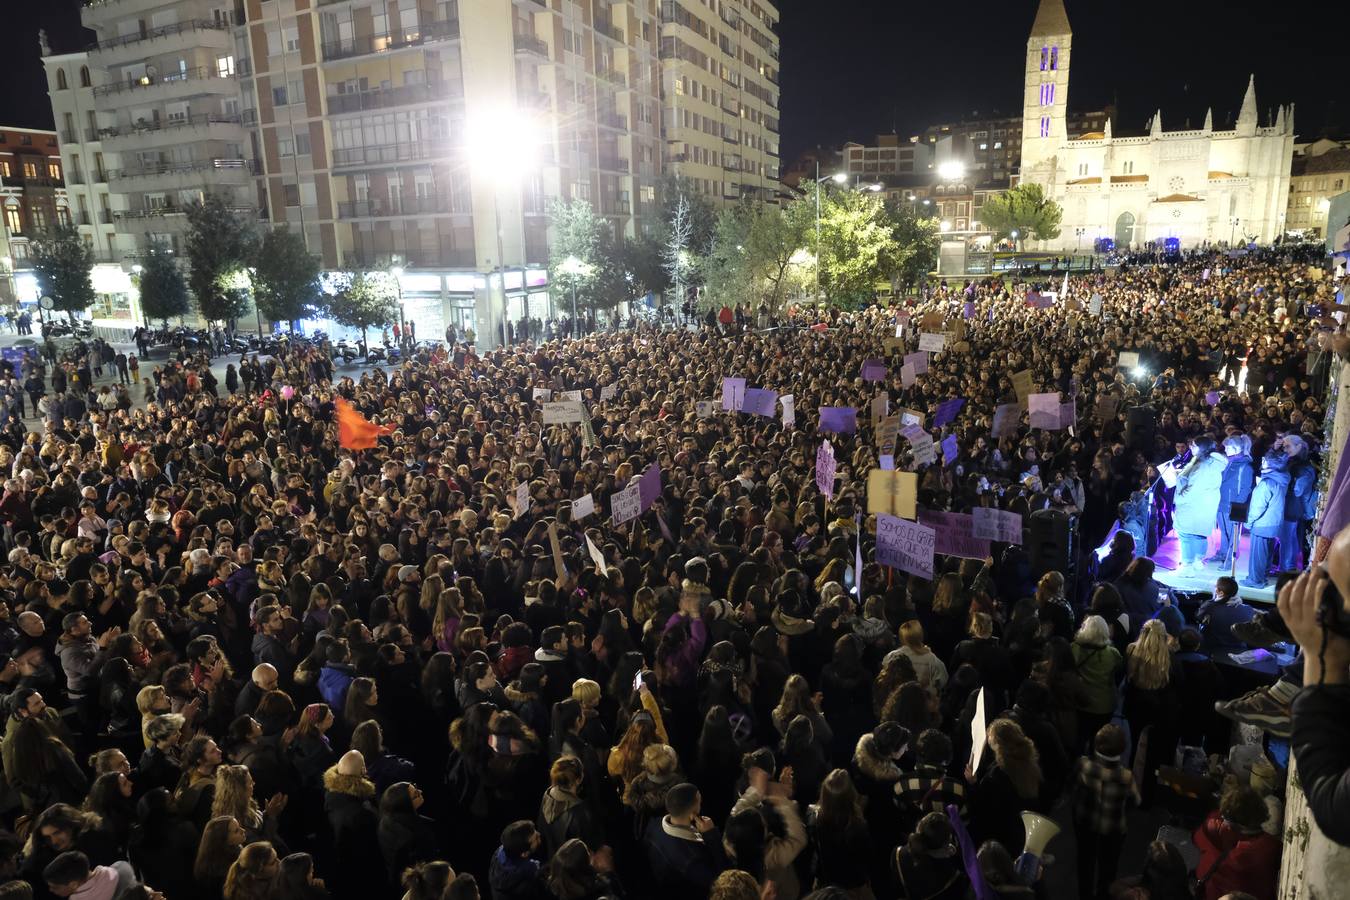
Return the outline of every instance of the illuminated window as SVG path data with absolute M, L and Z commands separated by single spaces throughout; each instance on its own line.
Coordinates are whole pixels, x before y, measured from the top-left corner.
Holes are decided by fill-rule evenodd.
M 1058 49 L 1057 46 L 1050 49 L 1050 64 L 1049 66 L 1050 70 L 1057 70 L 1058 56 Z
M 23 169 L 25 178 L 33 178 L 37 177 L 37 168 L 35 163 L 31 162 L 23 162 Z
M 16 206 L 6 206 L 5 211 L 6 222 L 10 231 L 16 233 L 23 233 L 22 222 L 19 208 Z
M 60 164 L 53 162 L 48 164 L 48 170 L 49 176 L 53 179 L 61 179 L 61 173 Z
M 1050 121 L 1049 117 L 1042 117 L 1040 123 L 1040 137 L 1048 137 L 1050 132 Z
M 1048 48 L 1044 47 L 1041 50 L 1040 67 L 1041 71 L 1046 71 L 1048 64 Z

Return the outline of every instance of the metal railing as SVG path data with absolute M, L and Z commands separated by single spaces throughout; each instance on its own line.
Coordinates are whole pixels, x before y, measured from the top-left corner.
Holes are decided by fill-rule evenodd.
M 91 44 L 86 48 L 90 52 L 104 51 L 131 44 L 187 32 L 194 32 L 199 30 L 214 31 L 224 31 L 230 27 L 227 23 L 204 20 L 189 20 L 159 27 L 146 29 L 128 35 L 121 35 Z
M 369 164 L 379 164 L 418 160 L 449 156 L 453 146 L 448 139 L 435 140 L 412 141 L 395 144 L 367 146 L 352 148 L 333 149 L 332 153 L 334 166 L 347 166 Z
M 112 173 L 114 177 L 121 178 L 149 177 L 153 176 L 179 174 L 202 171 L 243 171 L 257 173 L 257 166 L 255 161 L 239 158 L 215 158 L 215 159 L 178 163 L 167 162 L 117 170 Z
M 627 118 L 619 113 L 602 112 L 597 115 L 597 120 L 599 124 L 621 130 L 627 130 Z
M 452 192 L 425 197 L 396 197 L 351 201 L 338 201 L 338 215 L 340 219 L 403 216 L 404 215 L 448 214 L 469 212 L 464 198 Z
M 59 133 L 60 142 L 64 144 L 74 143 L 78 142 L 77 137 L 78 133 L 76 129 L 62 129 Z
M 87 142 L 99 141 L 99 129 L 94 127 L 86 127 L 84 130 L 84 140 Z
M 547 44 L 534 35 L 517 33 L 512 36 L 515 51 L 533 53 L 547 59 L 549 55 Z
M 604 70 L 597 72 L 597 76 L 603 79 L 619 86 L 626 87 L 627 83 L 627 74 L 613 69 L 609 70 Z
M 199 80 L 206 81 L 233 76 L 221 76 L 214 67 L 195 67 L 188 69 L 155 76 L 144 75 L 137 79 L 98 86 L 93 89 L 96 96 L 103 96 L 152 87 L 157 85 Z
M 112 210 L 104 209 L 99 212 L 98 217 L 98 221 L 102 224 L 112 224 L 114 219 Z
M 602 214 L 613 215 L 627 215 L 631 214 L 631 205 L 630 201 L 624 200 L 610 200 L 606 201 L 602 201 L 601 208 Z
M 85 184 L 85 179 L 83 173 L 79 172 L 72 173 L 68 170 L 65 175 L 65 182 L 67 185 L 76 184 Z
M 390 51 L 418 45 L 431 41 L 455 39 L 459 37 L 459 19 L 449 19 L 429 22 L 419 27 L 372 35 L 356 36 L 350 39 L 325 42 L 320 49 L 324 61 L 331 61 Z
M 387 107 L 463 99 L 463 86 L 459 81 L 405 85 L 391 88 L 330 95 L 326 98 L 329 115 Z
M 241 124 L 241 116 L 206 113 L 180 117 L 142 122 L 133 125 L 98 129 L 99 139 L 114 138 L 164 130 L 214 124 Z
M 606 171 L 628 173 L 629 169 L 629 160 L 618 157 L 610 157 L 601 155 L 598 160 L 599 169 Z

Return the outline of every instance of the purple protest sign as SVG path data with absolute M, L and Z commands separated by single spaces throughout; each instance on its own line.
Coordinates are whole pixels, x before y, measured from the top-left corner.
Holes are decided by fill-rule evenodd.
M 1076 400 L 1072 398 L 1061 404 L 1059 408 L 1059 427 L 1062 429 L 1070 429 L 1074 427 L 1076 423 Z
M 887 373 L 885 363 L 877 359 L 868 359 L 864 361 L 861 370 L 861 376 L 864 381 L 871 382 L 884 381 Z
M 1060 404 L 1058 391 L 1046 393 L 1034 393 L 1029 395 L 1029 418 L 1031 427 L 1057 431 L 1060 427 Z
M 902 388 L 906 389 L 912 387 L 916 381 L 916 370 L 912 364 L 906 362 L 901 368 L 901 382 Z
M 658 464 L 654 462 L 641 476 L 638 483 L 638 489 L 640 500 L 640 508 L 644 513 L 660 495 L 662 489 L 661 472 Z
M 990 556 L 990 541 L 974 537 L 972 516 L 968 514 L 934 511 L 920 508 L 917 513 L 920 524 L 933 528 L 935 532 L 935 553 L 961 558 L 984 560 Z
M 746 390 L 746 378 L 724 377 L 722 384 L 722 410 L 737 411 L 741 410 Z
M 951 464 L 957 457 L 959 453 L 959 446 L 956 436 L 953 434 L 947 436 L 941 443 L 944 459 L 944 465 Z
M 933 428 L 939 428 L 954 420 L 966 402 L 964 398 L 956 398 L 940 403 L 934 415 Z
M 1205 400 L 1208 405 L 1215 406 L 1217 405 L 1220 399 L 1220 395 L 1218 391 L 1210 391 L 1206 393 Z
M 972 511 L 973 529 L 976 538 L 1022 545 L 1022 518 L 1020 514 L 996 509 L 977 507 Z
M 853 407 L 819 407 L 818 410 L 820 419 L 818 429 L 823 432 L 850 434 L 856 433 L 857 427 L 857 409 Z
M 935 529 L 883 513 L 877 513 L 877 535 L 876 556 L 877 562 L 923 578 L 932 579 L 935 538 Z
M 998 438 L 1015 436 L 1018 430 L 1020 422 L 1020 408 L 1017 403 L 999 405 L 996 409 L 992 424 L 992 432 L 994 437 Z
M 816 458 L 816 484 L 823 495 L 832 499 L 836 468 L 836 461 L 832 445 L 827 439 L 819 446 Z
M 928 371 L 929 359 L 929 354 L 925 351 L 918 351 L 914 353 L 906 354 L 902 360 L 904 364 L 912 365 L 915 374 L 923 374 Z
M 744 391 L 742 403 L 740 408 L 742 412 L 771 418 L 775 416 L 778 397 L 777 392 L 769 389 L 749 388 Z
M 970 319 L 975 318 L 975 303 L 971 301 L 967 301 L 963 303 L 963 318 Z

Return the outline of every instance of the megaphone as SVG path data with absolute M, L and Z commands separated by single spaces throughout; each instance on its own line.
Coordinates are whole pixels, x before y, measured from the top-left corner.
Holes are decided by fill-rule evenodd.
M 1060 831 L 1060 826 L 1050 819 L 1030 811 L 1023 810 L 1021 814 L 1026 834 L 1023 853 L 1016 859 L 1015 870 L 1019 880 L 1026 885 L 1032 885 L 1036 881 L 1042 856 L 1047 845 Z

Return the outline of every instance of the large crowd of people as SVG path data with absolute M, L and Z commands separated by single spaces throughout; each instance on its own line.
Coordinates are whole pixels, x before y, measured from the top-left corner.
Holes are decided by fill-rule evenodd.
M 796 307 L 773 317 L 782 327 L 648 327 L 483 352 L 460 340 L 348 378 L 317 345 L 246 360 L 220 384 L 205 356 L 139 361 L 149 373 L 141 402 L 95 403 L 78 377 L 52 400 L 50 364 L 30 358 L 14 380 L 37 385 L 47 417 L 31 432 L 14 416 L 0 435 L 4 564 L 0 571 L 0 691 L 5 694 L 0 897 L 493 900 L 619 898 L 1047 897 L 1058 869 L 1063 896 L 1217 900 L 1231 889 L 1273 900 L 1279 861 L 1277 782 L 1259 761 L 1227 777 L 1190 837 L 1202 860 L 1191 872 L 1175 844 L 1155 840 L 1138 866 L 1118 867 L 1131 817 L 1169 802 L 1155 771 L 1198 752 L 1203 777 L 1229 755 L 1234 719 L 1286 737 L 1299 673 L 1240 697 L 1216 657 L 1289 634 L 1243 602 L 1244 587 L 1225 577 L 1235 503 L 1248 505 L 1252 587 L 1310 560 L 1331 351 L 1318 255 L 1297 247 L 1181 257 L 1032 285 L 1006 280 L 931 286 L 897 306 L 849 312 Z M 912 439 L 890 449 L 896 469 L 916 471 L 920 511 L 1059 511 L 1073 530 L 1061 557 L 994 541 L 984 559 L 936 556 L 932 579 L 879 565 L 866 484 L 881 455 L 872 403 L 881 394 L 946 447 L 931 464 L 915 464 Z M 1214 599 L 1194 611 L 1158 587 L 1150 554 L 1175 530 L 1188 566 L 1215 574 Z M 1021 372 L 1077 408 L 1065 428 L 1032 428 L 1024 409 L 994 432 L 999 408 L 1018 404 Z M 795 397 L 795 422 L 721 409 L 724 377 Z M 817 487 L 818 407 L 857 407 L 857 432 L 830 435 L 838 468 L 828 496 Z M 1054 818 L 1076 847 L 1021 866 L 1025 810 Z M 615 525 L 611 500 L 655 464 L 661 484 L 638 517 Z M 340 401 L 386 432 L 359 450 L 339 442 Z M 581 391 L 584 421 L 544 425 L 543 396 Z M 900 361 L 937 331 L 948 340 L 911 382 Z M 949 423 L 933 425 L 940 403 L 966 401 Z M 884 360 L 882 382 L 859 377 L 867 359 Z M 971 722 L 987 720 L 978 766 Z

